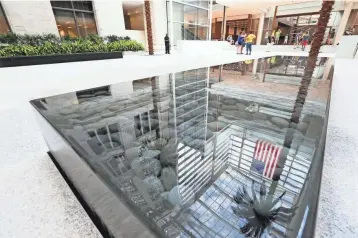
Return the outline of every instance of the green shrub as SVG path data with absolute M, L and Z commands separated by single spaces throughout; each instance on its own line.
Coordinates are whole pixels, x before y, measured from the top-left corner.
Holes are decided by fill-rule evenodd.
M 14 44 L 18 43 L 18 38 L 20 37 L 16 34 L 12 33 L 9 33 L 5 34 L 0 34 L 0 43 L 9 44 Z
M 119 37 L 115 35 L 110 35 L 105 38 L 108 42 L 111 42 L 109 43 L 119 41 L 126 40 L 131 40 L 130 37 L 126 36 L 127 37 Z
M 38 56 L 60 54 L 72 54 L 90 52 L 104 52 L 127 51 L 137 51 L 144 50 L 143 45 L 133 40 L 124 40 L 107 43 L 101 42 L 94 42 L 90 40 L 86 40 L 80 39 L 81 40 L 68 41 L 64 41 L 59 44 L 55 42 L 47 41 L 39 45 L 21 44 L 16 45 L 12 44 L 1 49 L 0 50 L 0 57 L 23 56 Z M 32 40 L 31 43 L 35 44 L 38 41 Z
M 88 35 L 86 39 L 95 43 L 101 43 L 105 40 L 103 38 L 97 35 L 93 34 L 89 35 Z
M 37 35 L 29 35 L 27 34 L 23 35 L 19 35 L 12 33 L 8 33 L 6 34 L 0 34 L 0 43 L 11 44 L 17 44 L 30 45 L 34 46 L 44 44 L 44 43 L 49 41 L 54 43 L 58 43 L 60 42 L 60 38 L 53 34 Z

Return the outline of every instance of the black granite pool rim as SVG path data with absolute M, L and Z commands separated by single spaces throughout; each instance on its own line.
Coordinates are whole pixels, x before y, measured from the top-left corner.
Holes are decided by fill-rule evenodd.
M 80 194 L 80 193 L 77 189 L 73 183 L 69 178 L 64 170 L 63 170 L 50 151 L 47 152 L 47 153 L 51 160 L 58 170 L 66 182 L 81 205 L 89 216 L 92 221 L 95 225 L 103 237 L 107 237 L 110 238 L 115 237 L 110 232 L 103 221 L 101 219 L 97 214 L 97 213 L 92 210 L 88 204 L 83 198 Z

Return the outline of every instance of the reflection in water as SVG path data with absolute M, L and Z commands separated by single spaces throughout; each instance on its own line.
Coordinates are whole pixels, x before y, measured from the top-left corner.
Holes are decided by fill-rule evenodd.
M 260 237 L 264 233 L 266 228 L 272 223 L 276 221 L 284 222 L 291 219 L 294 214 L 294 210 L 297 208 L 290 208 L 279 206 L 277 207 L 278 202 L 280 201 L 285 194 L 285 190 L 281 195 L 274 199 L 272 195 L 267 193 L 265 182 L 262 182 L 259 193 L 256 195 L 254 180 L 252 183 L 251 190 L 252 198 L 249 194 L 245 186 L 242 191 L 239 189 L 234 199 L 238 206 L 233 208 L 233 210 L 236 215 L 243 218 L 248 221 L 241 229 L 244 234 L 249 237 Z M 277 230 L 273 227 L 267 232 L 275 236 L 275 237 L 284 235 Z
M 293 128 L 290 120 L 294 99 L 286 95 L 264 93 L 247 84 L 245 89 L 226 86 L 228 71 L 237 72 L 235 68 L 217 66 L 176 73 L 114 85 L 104 88 L 87 90 L 80 93 L 70 93 L 35 101 L 36 105 L 47 119 L 65 136 L 75 149 L 108 185 L 116 189 L 118 196 L 124 196 L 143 214 L 143 218 L 155 224 L 161 234 L 170 237 L 241 237 L 264 234 L 274 237 L 295 237 L 305 225 L 304 212 L 317 197 L 316 191 L 319 185 L 316 181 L 321 172 L 316 169 L 321 162 L 322 144 L 327 100 L 311 98 L 302 108 L 299 121 Z M 243 79 L 249 81 L 259 80 L 245 77 L 248 69 L 252 70 L 253 61 L 245 66 Z M 287 155 L 280 172 L 277 165 L 282 154 Z M 284 140 L 288 131 L 293 135 L 289 148 Z M 268 193 L 268 189 L 275 181 L 278 177 L 274 192 Z M 217 74 L 221 70 L 222 81 L 217 80 Z

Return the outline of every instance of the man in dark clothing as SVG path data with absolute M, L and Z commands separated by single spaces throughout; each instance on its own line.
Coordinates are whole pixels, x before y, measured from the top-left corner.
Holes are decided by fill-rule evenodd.
M 170 54 L 170 41 L 167 33 L 165 37 L 164 36 L 165 46 L 165 54 Z

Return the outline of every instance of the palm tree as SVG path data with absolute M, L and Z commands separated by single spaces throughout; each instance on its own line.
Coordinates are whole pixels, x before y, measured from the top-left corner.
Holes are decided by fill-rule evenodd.
M 287 158 L 288 153 L 292 143 L 295 130 L 299 122 L 303 106 L 305 103 L 309 87 L 318 56 L 319 51 L 324 37 L 325 30 L 327 26 L 334 3 L 334 1 L 323 1 L 317 26 L 312 43 L 303 77 L 301 81 L 298 93 L 295 101 L 290 120 L 289 128 L 286 132 L 284 143 L 284 149 L 280 155 L 275 171 L 271 185 L 268 193 L 266 195 L 266 189 L 264 184 L 261 186 L 260 193 L 262 199 L 257 199 L 252 185 L 251 198 L 244 187 L 243 191 L 238 190 L 235 200 L 238 206 L 233 208 L 234 213 L 242 217 L 246 218 L 247 222 L 245 226 L 240 229 L 247 237 L 260 237 L 266 227 L 268 227 L 270 223 L 280 217 L 284 220 L 291 218 L 294 214 L 296 207 L 288 209 L 276 208 L 277 201 L 282 198 L 284 194 L 281 194 L 278 198 L 274 200 L 275 192 Z
M 146 25 L 147 37 L 148 47 L 149 51 L 149 55 L 154 55 L 153 40 L 152 28 L 151 15 L 150 1 L 149 0 L 145 0 L 144 4 L 145 10 Z

